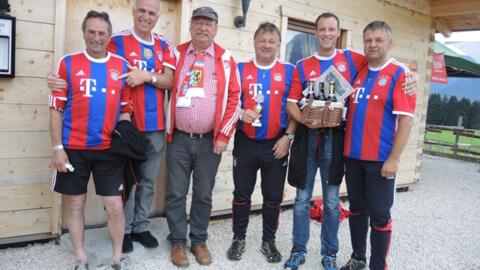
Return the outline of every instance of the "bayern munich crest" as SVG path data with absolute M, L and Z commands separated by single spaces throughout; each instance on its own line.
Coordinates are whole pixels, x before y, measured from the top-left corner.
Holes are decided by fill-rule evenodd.
M 342 62 L 338 64 L 337 65 L 337 70 L 341 72 L 345 72 L 346 70 L 346 64 Z
M 282 75 L 279 73 L 275 73 L 274 76 L 274 80 L 277 82 L 281 82 L 282 80 Z
M 117 81 L 119 76 L 119 72 L 115 69 L 111 69 L 110 72 L 110 78 L 115 81 Z
M 163 55 L 161 51 L 157 52 L 156 53 L 158 61 L 163 62 Z
M 144 48 L 143 50 L 143 54 L 145 57 L 145 58 L 149 59 L 153 56 L 153 52 L 152 50 L 148 48 Z
M 386 76 L 382 77 L 381 77 L 378 82 L 379 87 L 380 86 L 384 86 L 386 85 L 388 81 L 388 77 Z

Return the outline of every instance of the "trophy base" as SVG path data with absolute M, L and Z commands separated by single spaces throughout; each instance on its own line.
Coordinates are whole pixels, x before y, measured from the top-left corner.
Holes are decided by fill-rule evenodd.
M 251 126 L 252 125 L 254 127 L 261 127 L 262 126 L 261 122 L 252 122 Z

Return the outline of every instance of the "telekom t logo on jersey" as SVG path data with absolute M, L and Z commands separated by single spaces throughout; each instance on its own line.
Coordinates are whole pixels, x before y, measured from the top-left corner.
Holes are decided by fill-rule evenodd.
M 359 87 L 355 88 L 356 91 L 352 94 L 352 98 L 354 98 L 353 104 L 354 103 L 359 103 L 359 100 L 363 99 L 367 99 L 367 100 L 371 98 L 371 96 L 369 95 L 365 95 L 365 87 Z M 376 100 L 378 100 L 378 95 L 373 95 L 373 99 Z
M 80 86 L 79 88 L 81 92 L 85 91 L 84 97 L 93 97 L 92 94 L 92 92 L 96 92 L 97 88 L 97 86 L 96 88 L 97 83 L 95 79 L 81 79 L 80 82 Z M 107 89 L 106 88 L 102 88 L 100 89 L 102 93 L 106 93 L 107 91 Z M 113 88 L 111 91 L 111 94 L 115 94 L 115 90 Z
M 263 85 L 260 83 L 250 83 L 249 86 L 249 93 L 254 99 L 258 94 L 269 95 L 272 93 L 276 95 L 280 94 L 279 93 L 279 90 L 266 90 L 264 94 L 263 91 Z
M 148 70 L 147 66 L 147 62 L 145 61 L 134 59 L 134 65 L 139 69 L 145 71 L 155 72 L 155 70 L 154 69 Z
M 253 98 L 258 95 L 259 90 L 261 94 L 262 90 L 262 84 L 256 83 L 253 83 L 249 84 L 249 89 L 251 93 L 253 90 Z

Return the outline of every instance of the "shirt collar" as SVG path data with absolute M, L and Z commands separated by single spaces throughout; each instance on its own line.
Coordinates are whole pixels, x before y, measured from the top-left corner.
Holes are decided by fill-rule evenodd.
M 209 56 L 214 57 L 215 53 L 214 55 L 214 44 L 212 41 L 212 44 L 205 50 L 206 54 L 211 55 Z M 188 53 L 186 54 L 193 54 L 194 50 L 192 43 L 190 43 L 188 47 L 186 52 Z

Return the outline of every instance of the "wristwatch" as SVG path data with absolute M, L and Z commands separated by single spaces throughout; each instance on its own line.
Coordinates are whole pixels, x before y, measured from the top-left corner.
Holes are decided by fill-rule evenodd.
M 157 80 L 157 78 L 154 72 L 152 75 L 151 82 L 151 84 L 156 84 Z
M 296 135 L 287 132 L 286 131 L 284 135 L 286 136 L 291 140 L 293 140 L 295 136 Z

